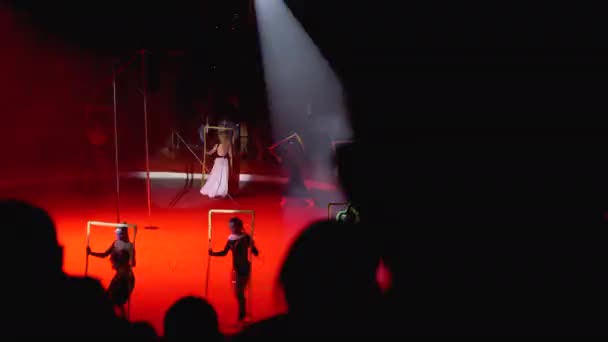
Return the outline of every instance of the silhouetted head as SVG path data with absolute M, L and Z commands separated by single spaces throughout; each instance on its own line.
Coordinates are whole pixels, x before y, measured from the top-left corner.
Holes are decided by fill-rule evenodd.
M 230 142 L 229 135 L 226 131 L 223 131 L 219 133 L 218 136 L 220 143 L 224 144 L 228 144 Z
M 244 227 L 243 222 L 240 218 L 236 217 L 232 217 L 229 221 L 229 227 L 232 234 L 243 234 L 244 232 Z
M 117 240 L 121 240 L 127 242 L 131 241 L 129 240 L 128 227 L 126 226 L 121 226 L 117 228 L 115 232 L 116 234 L 116 238 Z
M 219 330 L 219 326 L 217 314 L 213 307 L 205 300 L 198 297 L 188 296 L 179 300 L 170 307 L 165 314 L 164 323 L 164 336 L 167 341 L 190 341 L 198 339 L 202 341 L 219 341 L 222 336 Z
M 1 200 L 0 205 L 0 217 L 4 234 L 4 242 L 19 245 L 19 253 L 15 255 L 8 255 L 2 258 L 9 268 L 15 267 L 15 272 L 28 278 L 52 278 L 63 275 L 62 269 L 63 265 L 63 249 L 59 244 L 57 238 L 55 224 L 45 210 L 17 200 Z M 14 272 L 11 276 L 17 276 Z
M 365 235 L 358 234 L 352 229 L 345 229 L 345 225 L 332 222 L 319 222 L 310 226 L 295 240 L 280 271 L 279 280 L 283 288 L 290 315 L 301 317 L 315 317 L 316 322 L 341 320 L 361 319 L 373 311 L 373 306 L 379 302 L 380 290 L 375 278 L 377 269 L 380 262 L 376 248 Z

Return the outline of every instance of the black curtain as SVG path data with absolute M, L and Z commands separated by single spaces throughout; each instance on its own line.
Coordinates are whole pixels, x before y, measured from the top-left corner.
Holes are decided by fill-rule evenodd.
M 182 67 L 180 68 L 176 77 L 175 100 L 176 98 L 175 109 L 176 126 L 181 131 L 196 131 L 202 123 L 201 115 L 194 103 L 205 101 L 208 90 L 209 84 L 208 60 L 205 49 L 197 49 L 188 51 L 183 61 Z

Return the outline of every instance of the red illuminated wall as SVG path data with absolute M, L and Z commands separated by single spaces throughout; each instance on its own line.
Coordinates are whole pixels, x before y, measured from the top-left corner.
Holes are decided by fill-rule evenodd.
M 86 118 L 86 108 L 107 108 L 105 113 L 111 134 L 112 113 L 111 60 L 69 45 L 58 38 L 38 30 L 32 24 L 27 15 L 5 7 L 0 7 L 0 38 L 3 50 L 0 56 L 0 186 L 21 181 L 29 183 L 33 180 L 44 182 L 59 181 L 83 175 L 90 167 L 92 153 L 88 138 L 89 123 Z M 118 83 L 121 171 L 140 168 L 144 154 L 143 125 L 143 100 L 139 92 L 141 71 L 141 66 L 137 60 L 122 76 Z M 169 129 L 170 97 L 152 93 L 149 98 L 149 109 L 151 142 L 155 148 L 162 142 Z M 110 145 L 103 153 L 103 159 L 112 165 L 112 149 Z M 171 88 L 170 82 L 164 82 L 167 89 Z

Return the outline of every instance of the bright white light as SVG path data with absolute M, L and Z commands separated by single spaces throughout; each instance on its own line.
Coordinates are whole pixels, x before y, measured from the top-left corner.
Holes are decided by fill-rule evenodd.
M 278 140 L 296 131 L 303 139 L 313 163 L 313 177 L 331 174 L 332 166 L 332 140 L 350 140 L 352 133 L 347 117 L 342 86 L 325 58 L 282 0 L 257 0 L 255 3 L 264 69 L 275 140 Z

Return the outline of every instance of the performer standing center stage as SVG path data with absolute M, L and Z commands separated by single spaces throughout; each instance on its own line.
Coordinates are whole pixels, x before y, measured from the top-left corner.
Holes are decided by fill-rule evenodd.
M 110 256 L 112 267 L 115 271 L 115 274 L 111 281 L 110 285 L 107 291 L 111 301 L 121 316 L 126 318 L 125 304 L 127 303 L 134 288 L 135 282 L 134 274 L 132 268 L 135 267 L 135 250 L 134 246 L 129 239 L 127 227 L 121 227 L 116 229 L 116 239 L 106 251 L 102 253 L 93 252 L 87 246 L 87 254 L 97 257 L 102 258 Z
M 243 322 L 247 316 L 246 309 L 246 301 L 245 292 L 251 273 L 251 263 L 248 256 L 249 247 L 254 255 L 258 256 L 259 252 L 250 236 L 244 231 L 243 222 L 238 217 L 234 217 L 229 220 L 229 225 L 231 233 L 223 250 L 215 253 L 210 247 L 209 252 L 209 256 L 226 256 L 229 251 L 232 251 L 233 261 L 233 281 L 235 293 L 238 303 L 239 308 L 238 318 L 239 322 Z
M 207 155 L 211 155 L 216 154 L 213 167 L 204 185 L 200 191 L 201 195 L 206 195 L 211 198 L 220 197 L 225 197 L 228 195 L 230 170 L 232 162 L 232 144 L 227 133 L 221 131 L 218 136 L 221 143 L 215 145 L 209 152 L 206 152 Z

